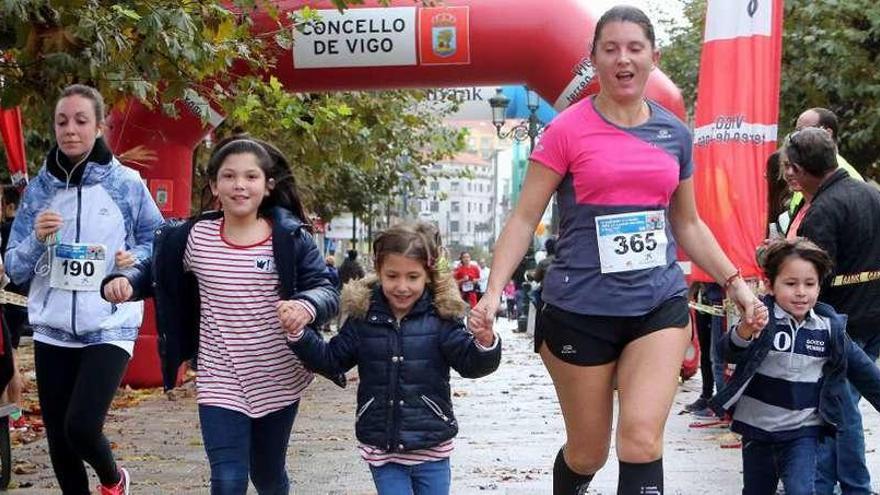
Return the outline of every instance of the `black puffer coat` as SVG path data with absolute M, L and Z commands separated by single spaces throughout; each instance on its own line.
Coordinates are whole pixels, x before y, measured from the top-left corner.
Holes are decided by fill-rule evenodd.
M 456 436 L 458 425 L 452 410 L 450 387 L 450 367 L 466 378 L 478 378 L 493 372 L 500 363 L 501 351 L 500 342 L 489 351 L 478 348 L 472 335 L 465 328 L 462 319 L 466 306 L 459 296 L 455 283 L 450 277 L 434 297 L 427 289 L 409 313 L 398 324 L 375 278 L 360 280 L 347 285 L 343 291 L 343 311 L 349 316 L 339 334 L 328 343 L 312 332 L 306 332 L 301 340 L 290 344 L 293 350 L 307 366 L 327 374 L 343 372 L 357 365 L 360 379 L 357 396 L 356 436 L 360 442 L 392 452 L 400 452 L 431 447 Z

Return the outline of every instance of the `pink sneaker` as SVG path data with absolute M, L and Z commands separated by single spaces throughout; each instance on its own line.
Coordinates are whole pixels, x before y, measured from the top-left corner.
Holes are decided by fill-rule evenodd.
M 110 486 L 100 485 L 99 487 L 100 495 L 130 495 L 130 480 L 128 472 L 125 468 L 119 468 L 120 480 L 117 484 Z

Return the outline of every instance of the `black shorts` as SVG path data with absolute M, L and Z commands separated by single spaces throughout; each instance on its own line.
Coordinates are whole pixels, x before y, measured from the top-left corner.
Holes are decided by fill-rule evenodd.
M 646 315 L 629 317 L 584 315 L 570 312 L 546 303 L 537 316 L 535 332 L 535 351 L 539 350 L 542 342 L 546 342 L 548 348 L 554 356 L 568 363 L 583 366 L 589 366 L 607 364 L 618 359 L 626 345 L 635 340 L 656 331 L 671 327 L 680 328 L 688 325 L 690 317 L 687 299 L 683 295 L 669 299 Z

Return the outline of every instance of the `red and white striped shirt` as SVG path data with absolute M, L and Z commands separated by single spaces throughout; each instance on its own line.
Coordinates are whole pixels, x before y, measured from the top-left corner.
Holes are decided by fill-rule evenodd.
M 361 443 L 358 446 L 362 459 L 372 466 L 378 467 L 390 463 L 395 463 L 409 466 L 421 464 L 426 462 L 439 461 L 450 457 L 454 449 L 453 440 L 451 439 L 429 448 L 396 453 L 390 453 L 378 448 Z
M 279 300 L 279 279 L 274 260 L 271 235 L 255 245 L 239 246 L 231 243 L 222 236 L 222 219 L 197 222 L 190 233 L 184 256 L 184 268 L 194 274 L 198 282 L 201 304 L 197 383 L 197 402 L 202 405 L 216 406 L 240 412 L 254 418 L 261 417 L 287 406 L 298 400 L 313 378 L 286 344 L 286 337 L 277 315 L 276 304 Z

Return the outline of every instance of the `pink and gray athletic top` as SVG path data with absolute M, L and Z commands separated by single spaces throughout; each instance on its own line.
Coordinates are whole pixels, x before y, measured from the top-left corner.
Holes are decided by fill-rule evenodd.
M 547 128 L 531 156 L 532 160 L 562 175 L 563 179 L 557 190 L 560 218 L 560 230 L 555 261 L 545 277 L 542 297 L 545 302 L 574 313 L 609 316 L 642 316 L 672 297 L 686 294 L 687 289 L 682 272 L 676 262 L 676 248 L 668 218 L 670 200 L 680 182 L 693 175 L 692 138 L 688 129 L 674 114 L 652 101 L 647 101 L 652 115 L 644 124 L 629 128 L 623 128 L 609 122 L 595 109 L 592 98 L 586 98 L 559 114 Z

